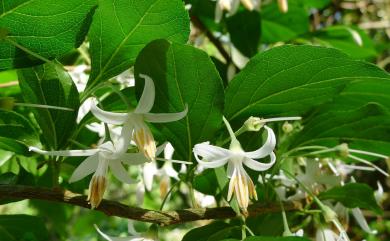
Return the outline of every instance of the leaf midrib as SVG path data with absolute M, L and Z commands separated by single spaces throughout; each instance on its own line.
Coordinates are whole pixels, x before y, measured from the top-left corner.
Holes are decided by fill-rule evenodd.
M 113 60 L 116 56 L 120 50 L 126 43 L 127 41 L 133 34 L 138 28 L 143 21 L 146 16 L 147 16 L 150 9 L 154 7 L 160 0 L 157 0 L 157 1 L 150 5 L 148 9 L 145 12 L 144 16 L 142 16 L 138 22 L 134 27 L 121 42 L 109 59 L 100 71 L 98 75 L 93 81 L 93 83 L 95 83 L 102 77 L 106 70 L 110 65 Z M 100 56 L 102 56 L 102 49 L 100 52 Z M 121 25 L 122 24 L 118 21 L 119 24 Z M 101 63 L 103 61 L 100 61 L 100 65 Z M 101 29 L 102 31 L 102 27 L 101 25 Z

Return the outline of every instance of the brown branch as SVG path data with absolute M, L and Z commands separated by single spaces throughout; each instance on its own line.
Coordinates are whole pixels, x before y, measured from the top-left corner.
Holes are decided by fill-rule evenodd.
M 178 210 L 168 211 L 157 211 L 144 209 L 135 207 L 131 207 L 115 201 L 103 200 L 96 210 L 104 213 L 109 216 L 114 216 L 141 221 L 159 224 L 164 226 L 200 220 L 217 219 L 224 219 L 235 218 L 236 214 L 230 207 L 210 208 L 198 208 Z M 49 201 L 63 203 L 86 208 L 90 208 L 89 204 L 86 200 L 86 196 L 66 190 L 56 190 L 39 187 L 16 185 L 0 185 L 0 199 L 33 199 Z M 281 210 L 279 204 L 264 206 L 266 205 L 251 205 L 248 209 L 248 216 L 257 216 L 265 213 L 280 212 Z M 296 210 L 300 208 L 292 203 L 285 203 L 285 210 Z
M 194 25 L 197 28 L 206 34 L 207 37 L 210 41 L 217 49 L 228 64 L 233 63 L 229 54 L 225 49 L 223 45 L 218 38 L 216 38 L 212 32 L 206 28 L 206 27 L 199 18 L 193 15 L 191 17 L 191 21 Z

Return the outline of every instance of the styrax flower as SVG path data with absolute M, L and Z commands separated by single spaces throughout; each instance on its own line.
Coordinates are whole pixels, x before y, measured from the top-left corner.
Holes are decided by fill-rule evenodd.
M 227 173 L 230 180 L 227 200 L 230 201 L 234 192 L 240 208 L 246 211 L 249 203 L 249 198 L 253 198 L 257 200 L 257 194 L 253 182 L 245 170 L 243 166 L 244 165 L 256 171 L 264 171 L 272 167 L 275 162 L 276 158 L 275 154 L 273 153 L 276 143 L 276 138 L 272 129 L 267 126 L 264 126 L 268 135 L 265 144 L 256 151 L 249 152 L 245 152 L 236 138 L 228 122 L 224 117 L 224 121 L 229 131 L 231 139 L 230 149 L 225 149 L 221 147 L 211 145 L 207 142 L 196 144 L 193 149 L 195 157 L 199 164 L 207 168 L 218 168 L 228 163 Z M 267 156 L 270 156 L 271 161 L 268 163 L 262 163 L 253 159 L 259 159 Z
M 130 178 L 123 164 L 132 165 L 138 165 L 146 162 L 149 160 L 141 153 L 126 153 L 127 147 L 125 149 L 121 149 L 114 145 L 110 140 L 98 146 L 96 149 L 78 150 L 52 151 L 47 151 L 41 150 L 35 147 L 30 147 L 29 150 L 38 153 L 53 156 L 88 156 L 75 170 L 69 180 L 70 183 L 78 181 L 92 173 L 94 174 L 90 182 L 88 200 L 90 203 L 92 208 L 96 208 L 100 203 L 106 188 L 107 182 L 106 174 L 107 176 L 108 166 L 116 178 L 123 182 L 130 184 L 136 182 Z
M 153 106 L 155 97 L 155 87 L 152 79 L 148 76 L 141 74 L 139 76 L 145 79 L 145 84 L 143 92 L 138 104 L 135 110 L 127 113 L 118 113 L 105 111 L 97 107 L 96 101 L 92 104 L 91 111 L 100 121 L 111 124 L 115 124 L 119 125 L 123 123 L 123 127 L 121 135 L 125 141 L 121 144 L 127 147 L 132 136 L 137 146 L 143 154 L 151 160 L 154 160 L 156 156 L 156 144 L 152 134 L 149 128 L 145 122 L 161 123 L 177 121 L 186 116 L 188 110 L 186 105 L 184 111 L 177 113 L 149 113 Z
M 237 12 L 238 9 L 240 4 L 240 0 L 218 0 L 217 5 L 216 3 L 215 18 L 218 23 L 222 18 L 223 11 L 225 10 L 230 13 L 228 15 L 232 15 Z M 241 2 L 245 7 L 246 8 L 251 11 L 255 9 L 259 4 L 259 0 L 241 0 Z

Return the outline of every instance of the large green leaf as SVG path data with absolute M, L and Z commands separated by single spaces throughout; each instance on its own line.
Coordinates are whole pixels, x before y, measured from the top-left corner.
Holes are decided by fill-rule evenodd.
M 156 39 L 164 38 L 181 43 L 185 43 L 188 39 L 189 33 L 189 18 L 182 1 L 178 0 L 151 0 L 139 1 L 119 0 L 115 1 L 111 0 L 100 0 L 98 9 L 95 14 L 89 35 L 92 64 L 92 71 L 89 82 L 89 86 L 94 86 L 97 82 L 106 80 L 122 72 L 133 65 L 136 57 L 143 47 L 150 42 Z
M 317 145 L 325 145 L 331 147 L 335 146 L 343 142 L 350 143 L 350 146 L 369 151 L 374 151 L 385 154 L 390 155 L 390 114 L 383 107 L 373 103 L 356 109 L 352 106 L 341 108 L 339 105 L 333 104 L 320 109 L 318 114 L 309 119 L 304 122 L 304 129 L 300 132 L 291 140 L 290 149 L 298 146 Z
M 178 156 L 185 160 L 192 160 L 192 149 L 195 144 L 212 139 L 220 126 L 222 119 L 223 100 L 224 96 L 222 82 L 215 67 L 207 54 L 196 48 L 186 45 L 171 43 L 165 40 L 158 40 L 151 43 L 146 47 L 142 51 L 137 59 L 135 66 L 136 80 L 136 89 L 141 93 L 144 80 L 139 78 L 140 73 L 148 75 L 155 81 L 156 91 L 156 99 L 152 112 L 162 112 L 166 113 L 182 111 L 187 103 L 189 109 L 186 117 L 179 121 L 175 122 L 156 125 L 165 136 L 173 145 Z
M 20 154 L 26 154 L 28 151 L 28 145 L 39 145 L 39 139 L 38 135 L 29 121 L 21 115 L 17 113 L 12 111 L 8 111 L 0 109 L 0 148 L 6 150 L 14 152 Z
M 374 196 L 374 192 L 371 187 L 366 184 L 360 183 L 349 183 L 345 185 L 340 187 L 335 187 L 325 192 L 322 192 L 319 197 L 320 199 L 325 200 L 330 199 L 341 202 L 343 205 L 349 208 L 362 208 L 372 210 L 378 214 L 382 214 L 382 210 L 378 205 L 376 201 Z
M 254 116 L 301 115 L 321 104 L 330 100 L 344 89 L 347 83 L 353 81 L 357 82 L 362 80 L 381 81 L 389 79 L 389 75 L 382 70 L 368 63 L 354 60 L 337 50 L 327 48 L 311 46 L 297 46 L 288 45 L 272 49 L 257 55 L 247 65 L 230 83 L 225 95 L 225 115 L 230 119 L 242 120 L 252 115 Z
M 72 111 L 59 109 L 35 108 L 33 110 L 36 118 L 43 132 L 44 138 L 48 146 L 55 149 L 61 148 L 68 140 L 76 124 L 76 118 L 79 105 L 79 95 L 76 87 L 71 78 L 59 65 L 53 63 L 49 63 L 44 65 L 38 66 L 32 68 L 22 69 L 18 71 L 19 80 L 24 100 L 28 103 L 61 107 L 72 109 Z
M 48 59 L 52 59 L 60 56 L 79 46 L 84 39 L 87 32 L 93 11 L 93 7 L 96 3 L 95 0 L 69 0 L 65 1 L 49 0 L 1 0 L 0 9 L 0 32 L 6 36 L 0 39 L 0 70 L 5 69 L 25 67 L 34 65 L 42 61 L 32 56 L 21 49 L 26 48 L 30 52 Z M 22 48 L 16 47 L 16 45 L 22 46 Z
M 6 241 L 4 240 L 14 241 L 12 240 L 19 241 L 45 241 L 49 240 L 48 232 L 42 219 L 38 217 L 34 216 L 24 215 L 0 215 L 0 239 Z
M 287 13 L 283 13 L 279 11 L 276 1 L 264 7 L 261 12 L 261 27 L 262 31 L 261 38 L 261 42 L 266 43 L 272 43 L 282 41 L 288 41 L 293 39 L 297 37 L 298 35 L 303 34 L 309 31 L 309 18 L 307 13 L 305 9 L 292 1 L 289 1 L 289 9 Z

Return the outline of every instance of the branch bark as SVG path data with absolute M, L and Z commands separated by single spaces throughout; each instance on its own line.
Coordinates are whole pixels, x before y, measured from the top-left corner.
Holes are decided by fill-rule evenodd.
M 229 207 L 209 208 L 193 208 L 180 210 L 164 211 L 157 211 L 128 206 L 118 202 L 106 200 L 103 200 L 96 210 L 104 213 L 109 216 L 114 216 L 141 221 L 145 222 L 154 223 L 164 226 L 200 220 L 217 219 L 225 219 L 234 218 L 238 215 Z M 90 206 L 85 195 L 79 194 L 66 190 L 57 190 L 39 187 L 16 185 L 0 185 L 0 199 L 33 199 L 49 201 L 73 205 L 86 208 L 90 208 Z M 279 204 L 271 205 L 262 205 L 257 204 L 249 206 L 248 210 L 248 216 L 257 216 L 265 213 L 280 212 L 281 209 Z M 292 203 L 285 203 L 285 210 L 298 210 L 299 206 Z

